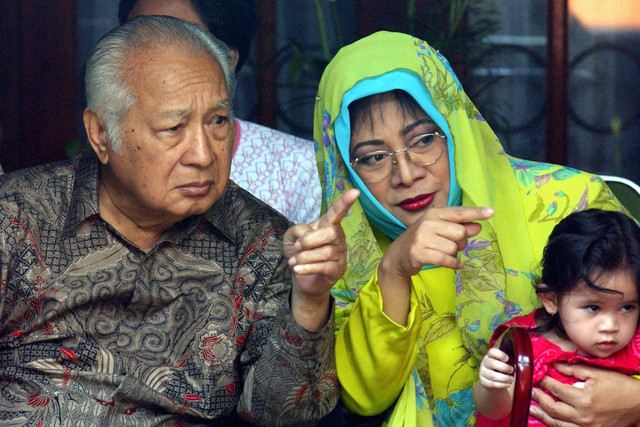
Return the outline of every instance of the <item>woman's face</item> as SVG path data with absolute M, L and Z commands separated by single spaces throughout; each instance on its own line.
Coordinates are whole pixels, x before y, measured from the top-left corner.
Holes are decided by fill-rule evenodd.
M 407 156 L 401 153 L 394 156 L 396 161 L 389 175 L 378 182 L 369 182 L 356 170 L 368 189 L 378 202 L 407 227 L 417 221 L 427 209 L 435 207 L 442 208 L 447 206 L 449 194 L 449 163 L 445 140 L 433 142 L 445 144 L 442 155 L 434 163 L 427 166 L 419 166 L 407 160 Z M 350 147 L 350 162 L 372 151 L 393 151 L 405 148 L 418 135 L 437 131 L 444 134 L 424 111 L 417 115 L 402 109 L 393 96 L 389 94 L 375 96 L 370 116 L 373 122 L 365 121 L 356 122 L 352 128 Z

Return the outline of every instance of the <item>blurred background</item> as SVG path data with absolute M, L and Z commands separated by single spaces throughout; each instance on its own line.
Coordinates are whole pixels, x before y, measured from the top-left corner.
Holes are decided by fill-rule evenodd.
M 379 30 L 404 31 L 425 39 L 448 58 L 470 97 L 498 134 L 507 151 L 517 157 L 567 165 L 595 173 L 621 176 L 640 182 L 640 0 L 257 0 L 260 25 L 248 63 L 242 68 L 235 109 L 238 116 L 312 140 L 313 107 L 317 83 L 326 63 L 341 46 Z M 117 24 L 118 0 L 3 0 L 0 12 L 0 163 L 6 172 L 72 156 L 86 144 L 81 119 L 84 103 L 83 82 L 84 62 L 96 41 Z

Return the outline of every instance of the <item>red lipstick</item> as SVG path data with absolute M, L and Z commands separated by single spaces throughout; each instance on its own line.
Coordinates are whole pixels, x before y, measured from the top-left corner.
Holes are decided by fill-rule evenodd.
M 427 207 L 432 203 L 435 196 L 435 192 L 430 194 L 425 194 L 412 198 L 406 199 L 398 203 L 398 206 L 405 210 L 413 212 L 414 211 L 418 211 Z

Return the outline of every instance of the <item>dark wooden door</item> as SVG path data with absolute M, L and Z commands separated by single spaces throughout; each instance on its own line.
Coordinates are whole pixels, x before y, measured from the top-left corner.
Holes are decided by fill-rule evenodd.
M 6 172 L 65 158 L 63 149 L 65 144 L 77 138 L 77 106 L 76 27 L 76 5 L 74 0 L 3 0 L 0 10 L 0 163 Z

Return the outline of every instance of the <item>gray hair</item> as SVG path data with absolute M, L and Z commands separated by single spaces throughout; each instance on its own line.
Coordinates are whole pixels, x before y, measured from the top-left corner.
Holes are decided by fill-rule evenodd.
M 230 116 L 234 117 L 231 104 L 235 90 L 236 80 L 228 47 L 221 41 L 199 26 L 166 16 L 139 16 L 107 33 L 95 46 L 87 62 L 85 78 L 87 107 L 103 118 L 107 134 L 114 152 L 120 152 L 122 143 L 121 122 L 135 101 L 135 97 L 127 83 L 127 65 L 130 60 L 130 56 L 136 49 L 171 46 L 178 48 L 182 51 L 197 53 L 207 53 L 219 64 L 224 74 L 229 98 Z

